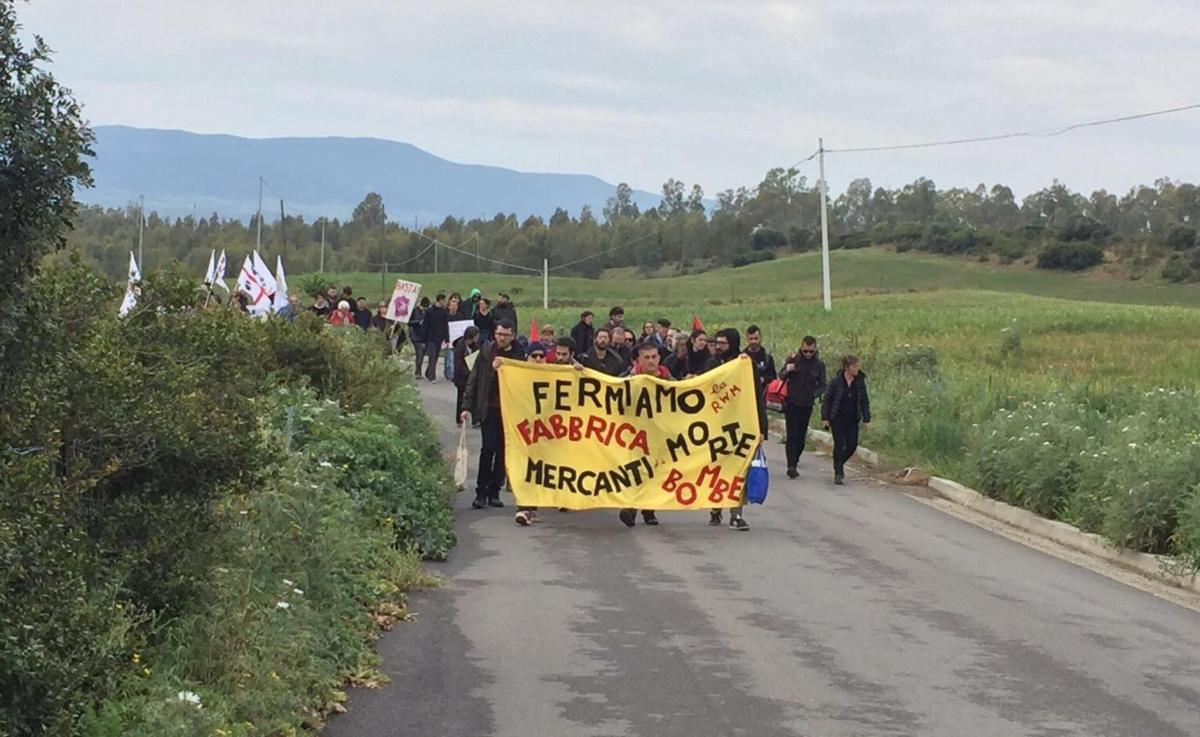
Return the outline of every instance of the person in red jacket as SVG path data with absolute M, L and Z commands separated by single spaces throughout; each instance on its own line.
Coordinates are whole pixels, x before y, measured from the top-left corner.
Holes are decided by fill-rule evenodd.
M 333 326 L 355 326 L 356 324 L 354 315 L 347 300 L 343 300 L 338 303 L 337 309 L 329 315 L 328 323 Z

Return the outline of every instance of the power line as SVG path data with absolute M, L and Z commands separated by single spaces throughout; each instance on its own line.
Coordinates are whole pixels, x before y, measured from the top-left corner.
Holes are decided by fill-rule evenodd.
M 1054 137 L 1079 129 L 1106 125 L 1200 109 L 1200 103 L 1177 107 L 1069 125 L 1061 128 L 1041 131 L 1021 131 L 996 135 L 934 141 L 919 143 L 848 148 L 833 148 L 825 149 L 825 153 L 852 153 L 915 149 L 1005 140 L 1016 138 L 1041 138 Z
M 651 237 L 661 235 L 672 228 L 681 226 L 685 221 L 679 220 L 652 232 L 644 235 L 627 242 L 597 253 L 592 255 L 557 265 L 549 269 L 549 271 L 555 271 L 575 265 L 592 259 L 597 258 L 636 244 L 646 240 Z
M 417 231 L 410 231 L 436 245 L 437 245 L 473 258 L 477 258 L 497 265 L 535 273 L 541 273 L 541 270 L 506 262 L 466 251 L 459 247 L 448 244 Z M 473 236 L 460 245 L 466 245 L 479 236 L 477 231 Z

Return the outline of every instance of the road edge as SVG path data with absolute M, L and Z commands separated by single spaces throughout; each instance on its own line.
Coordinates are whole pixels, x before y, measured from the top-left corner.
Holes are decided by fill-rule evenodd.
M 1181 573 L 1179 564 L 1172 557 L 1125 550 L 1112 544 L 1100 535 L 1083 531 L 1073 525 L 1044 518 L 1030 511 L 993 499 L 982 493 L 952 480 L 939 477 L 930 477 L 924 488 L 931 489 L 948 502 L 1014 528 L 1026 534 L 1047 540 L 1075 551 L 1140 575 L 1148 579 L 1200 595 L 1200 573 Z M 878 470 L 882 464 L 878 452 L 859 446 L 854 457 L 859 464 Z M 831 433 L 810 428 L 807 440 L 824 449 L 831 449 L 833 444 Z M 779 433 L 785 432 L 782 420 L 772 419 L 770 428 Z

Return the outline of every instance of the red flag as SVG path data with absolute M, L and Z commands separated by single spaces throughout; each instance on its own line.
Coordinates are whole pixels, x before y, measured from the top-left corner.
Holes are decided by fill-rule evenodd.
M 529 340 L 531 343 L 536 342 L 540 342 L 540 337 L 535 317 L 534 319 L 531 319 L 531 326 L 529 336 Z
M 699 318 L 695 315 L 693 315 L 692 324 L 692 331 L 703 331 L 704 329 L 702 324 Z

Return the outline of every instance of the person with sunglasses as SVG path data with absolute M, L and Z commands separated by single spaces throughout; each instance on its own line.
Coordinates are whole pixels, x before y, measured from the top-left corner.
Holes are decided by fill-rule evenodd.
M 805 444 L 806 436 L 813 410 L 828 386 L 826 366 L 819 357 L 816 338 L 806 334 L 798 351 L 787 358 L 779 377 L 787 382 L 787 397 L 783 407 L 786 430 L 786 451 L 787 477 L 795 479 L 798 475 L 797 466 Z

